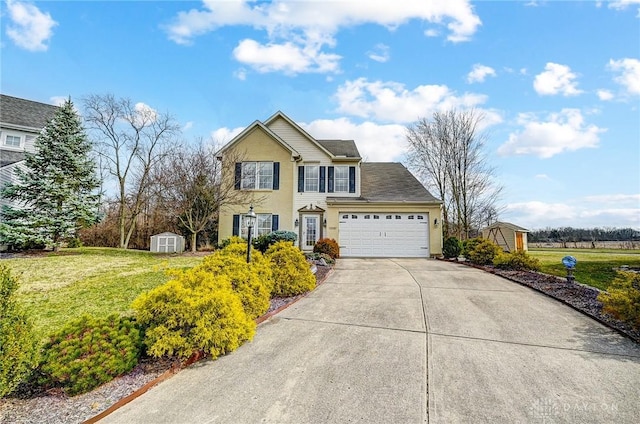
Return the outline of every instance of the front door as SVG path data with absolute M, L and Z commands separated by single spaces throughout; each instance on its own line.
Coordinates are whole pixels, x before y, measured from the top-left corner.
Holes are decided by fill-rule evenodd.
M 319 238 L 319 215 L 303 215 L 302 220 L 303 224 L 302 229 L 302 235 L 301 239 L 302 243 L 302 250 L 312 250 L 315 244 Z

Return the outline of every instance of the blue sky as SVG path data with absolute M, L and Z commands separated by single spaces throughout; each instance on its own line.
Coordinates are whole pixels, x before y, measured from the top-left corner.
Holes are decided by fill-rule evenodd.
M 110 93 L 173 115 L 183 128 L 184 143 L 203 136 L 223 143 L 255 120 L 264 120 L 280 109 L 316 137 L 354 139 L 368 161 L 404 161 L 405 127 L 419 118 L 431 116 L 436 110 L 474 108 L 485 115 L 483 125 L 488 137 L 486 151 L 504 188 L 502 219 L 531 229 L 560 226 L 640 227 L 640 0 L 600 1 L 347 1 L 136 1 L 9 1 L 1 2 L 1 63 L 0 92 L 51 104 L 70 96 L 80 108 L 83 95 Z

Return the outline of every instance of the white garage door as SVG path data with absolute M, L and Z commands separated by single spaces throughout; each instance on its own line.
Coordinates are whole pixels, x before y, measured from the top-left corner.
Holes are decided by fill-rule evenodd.
M 344 257 L 429 257 L 429 238 L 428 229 L 429 217 L 427 213 L 354 213 L 340 212 L 339 235 L 340 255 Z

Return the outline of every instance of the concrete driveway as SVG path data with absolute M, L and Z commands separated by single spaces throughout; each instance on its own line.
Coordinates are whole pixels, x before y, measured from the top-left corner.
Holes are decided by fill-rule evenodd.
M 102 420 L 106 423 L 426 423 L 640 423 L 640 346 L 566 306 L 526 288 L 475 269 L 439 261 L 415 259 L 341 259 L 331 277 L 312 294 L 261 325 L 254 340 L 224 358 L 197 363 Z

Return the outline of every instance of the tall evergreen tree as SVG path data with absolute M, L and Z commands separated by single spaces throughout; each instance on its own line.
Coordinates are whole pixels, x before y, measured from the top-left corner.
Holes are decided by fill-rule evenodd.
M 61 242 L 74 238 L 80 228 L 96 223 L 99 198 L 98 188 L 100 184 L 95 172 L 96 166 L 90 155 L 92 147 L 70 98 L 58 110 L 37 138 L 35 143 L 36 154 L 26 153 L 25 166 L 16 170 L 17 182 L 6 186 L 0 193 L 1 196 L 18 203 L 19 207 L 4 207 L 1 213 L 3 222 L 0 226 L 0 243 L 22 246 L 37 244 L 50 246 L 57 250 Z

